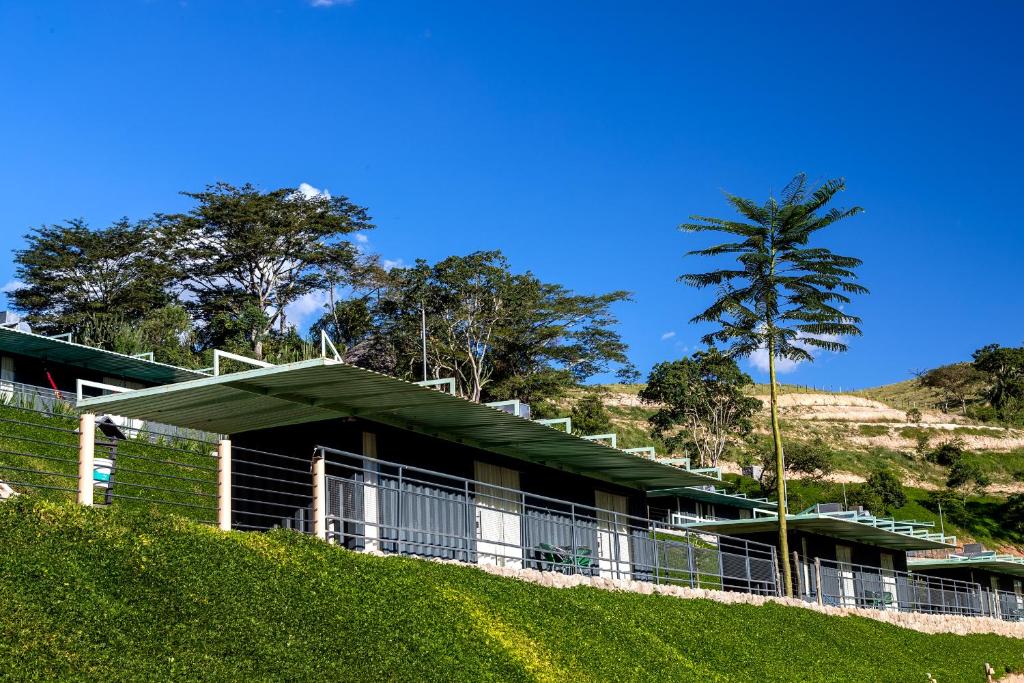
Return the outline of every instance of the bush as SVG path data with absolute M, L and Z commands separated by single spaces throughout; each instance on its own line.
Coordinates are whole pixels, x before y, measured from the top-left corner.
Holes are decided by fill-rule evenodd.
M 1003 505 L 1001 511 L 1002 523 L 1014 530 L 1020 532 L 1024 532 L 1024 494 L 1019 493 L 1011 495 Z
M 954 524 L 964 527 L 970 526 L 974 521 L 968 512 L 964 498 L 953 491 L 946 490 L 929 491 L 927 502 L 928 506 L 935 512 L 941 512 L 950 521 Z
M 878 498 L 881 504 L 881 508 L 875 511 L 887 514 L 898 508 L 903 507 L 907 502 L 907 497 L 903 489 L 902 483 L 897 475 L 888 469 L 880 468 L 872 472 L 864 486 Z
M 871 437 L 888 435 L 889 431 L 889 427 L 887 425 L 867 424 L 858 425 L 858 433 L 863 436 Z
M 951 464 L 947 480 L 947 487 L 954 489 L 965 489 L 982 490 L 990 484 L 990 480 L 978 463 L 965 457 L 960 457 Z
M 927 453 L 926 460 L 939 465 L 948 467 L 952 465 L 963 458 L 964 451 L 961 445 L 954 441 L 944 443 L 935 449 Z

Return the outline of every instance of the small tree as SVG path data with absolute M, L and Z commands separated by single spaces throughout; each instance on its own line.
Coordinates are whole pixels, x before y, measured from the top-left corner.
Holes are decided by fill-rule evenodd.
M 821 482 L 833 472 L 832 454 L 827 445 L 819 438 L 809 443 L 805 442 L 793 442 L 787 450 L 786 469 L 788 473 L 796 474 L 802 481 Z M 762 451 L 761 458 L 763 469 L 760 481 L 762 491 L 766 496 L 778 492 L 778 477 L 772 466 L 774 462 L 774 453 L 770 448 Z
M 966 413 L 968 401 L 977 396 L 983 385 L 985 374 L 969 363 L 958 363 L 935 368 L 924 373 L 917 379 L 921 386 L 937 390 L 943 397 L 945 403 L 953 402 L 959 404 L 962 413 Z
M 950 466 L 946 484 L 949 489 L 959 492 L 964 499 L 970 494 L 982 493 L 990 483 L 990 479 L 977 462 L 961 455 Z
M 573 407 L 570 415 L 574 434 L 580 435 L 589 435 L 610 433 L 612 429 L 611 419 L 599 393 L 589 392 L 577 401 Z
M 964 455 L 963 447 L 959 441 L 954 440 L 942 444 L 930 452 L 926 456 L 926 461 L 946 467 L 952 466 L 954 462 L 961 460 Z
M 1011 494 L 1002 506 L 1000 518 L 1009 528 L 1019 533 L 1024 532 L 1024 493 Z
M 809 246 L 810 239 L 821 230 L 862 211 L 859 207 L 825 210 L 832 198 L 846 187 L 842 179 L 831 180 L 816 188 L 809 188 L 805 174 L 797 175 L 783 190 L 780 198 L 772 196 L 763 204 L 727 193 L 726 198 L 742 217 L 740 221 L 694 216 L 694 222 L 680 226 L 683 231 L 720 231 L 739 239 L 689 253 L 706 257 L 735 256 L 737 263 L 728 268 L 682 276 L 683 281 L 698 288 L 715 287 L 717 296 L 709 308 L 693 318 L 692 322 L 715 324 L 716 329 L 703 337 L 703 343 L 728 345 L 729 355 L 746 356 L 763 349 L 768 354 L 771 418 L 779 510 L 779 549 L 782 557 L 789 557 L 786 515 L 785 458 L 778 412 L 777 358 L 812 362 L 811 348 L 838 352 L 847 350 L 842 338 L 860 334 L 859 319 L 844 311 L 850 300 L 848 294 L 866 293 L 867 289 L 855 282 L 859 259 L 835 254 L 827 248 Z M 793 580 L 790 562 L 783 562 L 786 596 L 793 596 Z
M 907 422 L 914 423 L 920 423 L 922 419 L 922 413 L 919 409 L 915 407 L 910 409 L 906 411 L 906 418 Z
M 897 475 L 889 469 L 879 468 L 871 473 L 864 485 L 867 490 L 877 496 L 881 506 L 878 512 L 888 513 L 905 505 L 907 501 L 907 497 L 903 489 L 902 483 Z
M 649 419 L 653 435 L 664 440 L 670 449 L 682 447 L 693 452 L 698 466 L 716 467 L 725 449 L 738 437 L 748 434 L 751 429 L 750 417 L 761 407 L 760 401 L 745 394 L 744 390 L 753 385 L 752 379 L 740 370 L 735 360 L 712 348 L 707 351 L 698 351 L 689 358 L 657 364 L 652 370 L 640 397 L 645 403 L 658 405 L 659 409 Z
M 1024 348 L 1008 348 L 993 344 L 974 351 L 972 366 L 985 375 L 986 388 L 985 396 L 1000 418 L 1005 421 L 1017 421 L 1024 405 Z

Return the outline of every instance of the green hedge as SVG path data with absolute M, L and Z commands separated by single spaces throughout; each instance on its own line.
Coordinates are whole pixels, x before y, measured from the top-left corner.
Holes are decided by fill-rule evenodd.
M 1000 670 L 1024 666 L 1024 642 L 992 636 L 924 635 L 865 619 L 829 617 L 795 607 L 734 605 L 578 588 L 564 591 L 490 576 L 474 569 L 411 559 L 381 558 L 352 553 L 285 530 L 263 534 L 218 531 L 165 513 L 84 508 L 23 497 L 0 504 L 0 677 L 46 680 L 233 680 L 488 681 L 925 681 L 929 671 L 939 682 L 983 680 L 981 665 L 989 661 Z

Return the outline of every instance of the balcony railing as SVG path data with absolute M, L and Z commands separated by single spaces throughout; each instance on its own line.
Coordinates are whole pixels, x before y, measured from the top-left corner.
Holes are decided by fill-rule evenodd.
M 775 547 L 742 539 L 686 530 L 680 526 L 564 500 L 532 494 L 525 491 L 320 447 L 316 450 L 324 457 L 327 471 L 327 539 L 352 549 L 450 559 L 462 562 L 688 586 L 774 595 L 778 593 Z
M 806 600 L 818 602 L 825 605 L 935 614 L 951 614 L 967 616 L 984 616 L 989 614 L 980 585 L 976 583 L 919 575 L 876 567 L 825 560 L 801 561 L 798 576 L 801 596 Z

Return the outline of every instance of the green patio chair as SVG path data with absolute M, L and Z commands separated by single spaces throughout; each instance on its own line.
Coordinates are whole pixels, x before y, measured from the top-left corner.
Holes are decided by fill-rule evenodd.
M 575 557 L 571 548 L 543 543 L 538 543 L 538 549 L 542 560 L 550 565 L 553 570 L 564 571 L 571 567 L 589 568 L 593 566 L 592 550 L 588 547 L 580 546 L 576 548 Z
M 882 608 L 890 606 L 894 603 L 894 595 L 889 591 L 865 591 L 865 599 L 867 606 L 877 608 Z

